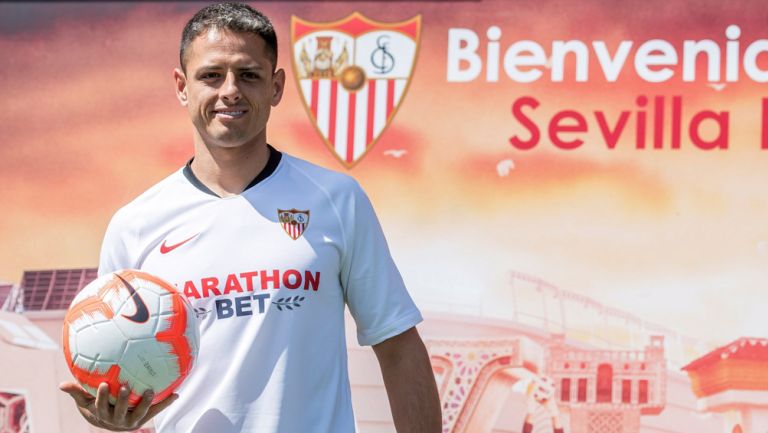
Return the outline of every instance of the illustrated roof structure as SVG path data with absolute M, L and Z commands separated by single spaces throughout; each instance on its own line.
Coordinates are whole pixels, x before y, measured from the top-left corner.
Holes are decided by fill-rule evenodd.
M 2 307 L 6 300 L 10 295 L 13 288 L 13 284 L 11 283 L 4 282 L 0 282 L 0 307 Z
M 97 268 L 77 268 L 75 269 L 46 270 L 25 271 L 20 285 L 22 289 L 24 311 L 66 310 L 77 293 L 86 285 L 97 277 Z
M 768 362 L 768 338 L 756 338 L 742 337 L 728 344 L 718 348 L 695 360 L 682 368 L 685 371 L 695 371 L 703 367 L 709 366 L 718 362 L 729 359 L 734 360 L 744 360 Z

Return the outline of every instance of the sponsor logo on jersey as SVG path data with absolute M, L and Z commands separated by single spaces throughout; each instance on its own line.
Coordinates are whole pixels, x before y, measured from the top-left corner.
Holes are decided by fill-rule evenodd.
M 319 271 L 290 269 L 273 269 L 232 273 L 225 276 L 215 277 L 204 277 L 197 280 L 189 280 L 183 283 L 183 291 L 188 300 L 194 304 L 194 311 L 198 319 L 204 319 L 210 314 L 217 319 L 225 319 L 265 314 L 270 304 L 280 312 L 296 311 L 309 301 L 310 294 L 319 292 L 321 275 Z M 301 294 L 293 294 L 286 296 L 291 291 L 301 291 Z
M 284 311 L 284 309 L 290 310 L 301 307 L 302 303 L 306 298 L 303 296 L 298 296 L 286 297 L 279 298 L 271 302 L 280 311 Z
M 193 310 L 197 318 L 197 319 L 201 320 L 205 318 L 211 311 L 212 310 L 201 307 L 194 307 Z
M 347 168 L 351 168 L 367 154 L 392 120 L 405 95 L 412 76 L 420 42 L 421 15 L 400 22 L 390 23 L 377 22 L 356 12 L 336 22 L 310 22 L 292 15 L 291 32 L 293 69 L 304 105 L 314 126 L 336 158 Z
M 162 254 L 166 254 L 195 238 L 199 233 L 198 233 L 180 242 L 174 244 L 168 245 L 166 244 L 167 240 L 168 239 L 164 240 L 160 247 L 160 253 Z
M 278 209 L 278 219 L 280 224 L 284 230 L 293 240 L 297 240 L 305 231 L 309 223 L 310 210 L 300 211 L 294 208 L 295 209 L 286 210 Z

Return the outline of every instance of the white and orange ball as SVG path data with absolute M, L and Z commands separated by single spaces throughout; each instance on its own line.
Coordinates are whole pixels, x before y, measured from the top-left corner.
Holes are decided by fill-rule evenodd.
M 94 396 L 100 383 L 109 383 L 110 402 L 114 404 L 121 385 L 130 389 L 129 406 L 135 406 L 148 388 L 155 393 L 153 403 L 161 401 L 170 395 L 187 377 L 194 363 L 199 348 L 199 328 L 193 309 L 184 296 L 168 283 L 147 273 L 135 270 L 122 270 L 101 276 L 82 289 L 73 300 L 65 317 L 63 329 L 63 345 L 65 359 L 75 379 Z

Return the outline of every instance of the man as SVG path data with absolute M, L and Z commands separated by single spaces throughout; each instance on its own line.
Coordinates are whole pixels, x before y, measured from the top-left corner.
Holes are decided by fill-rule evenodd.
M 201 342 L 197 363 L 177 394 L 151 407 L 152 393 L 146 393 L 137 408 L 127 410 L 128 389 L 111 390 L 102 382 L 94 399 L 75 383 L 61 384 L 90 423 L 114 431 L 134 430 L 153 417 L 159 433 L 268 433 L 354 432 L 348 376 L 344 328 L 345 304 L 356 321 L 358 342 L 372 346 L 379 361 L 397 432 L 439 432 L 441 424 L 439 402 L 427 352 L 414 326 L 422 320 L 392 260 L 370 202 L 355 181 L 280 152 L 268 145 L 266 127 L 271 108 L 281 102 L 286 74 L 277 67 L 277 38 L 268 19 L 247 5 L 228 3 L 205 7 L 188 22 L 183 33 L 180 54 L 181 68 L 174 71 L 177 96 L 194 124 L 194 158 L 185 167 L 154 186 L 115 214 L 105 235 L 99 270 L 101 275 L 122 268 L 138 268 L 160 276 L 182 289 L 200 316 Z M 107 402 L 110 392 L 118 398 L 114 407 Z
M 528 387 L 526 401 L 526 413 L 523 424 L 522 433 L 533 433 L 537 414 L 542 411 L 546 413 L 553 433 L 564 433 L 563 425 L 560 418 L 560 414 L 555 395 L 554 394 L 555 390 L 553 382 L 545 376 L 538 376 Z

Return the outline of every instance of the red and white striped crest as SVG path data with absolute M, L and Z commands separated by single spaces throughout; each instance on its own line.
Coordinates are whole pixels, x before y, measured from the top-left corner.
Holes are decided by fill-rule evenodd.
M 309 222 L 309 217 L 310 211 L 308 210 L 300 211 L 296 209 L 284 210 L 278 208 L 278 216 L 279 222 L 285 231 L 292 239 L 296 240 L 303 234 L 307 227 Z
M 405 94 L 413 71 L 420 41 L 421 15 L 398 23 L 379 23 L 356 12 L 342 20 L 329 23 L 308 22 L 293 15 L 291 33 L 294 73 L 305 106 L 315 127 L 338 160 L 349 169 L 357 163 L 372 147 L 391 121 Z

